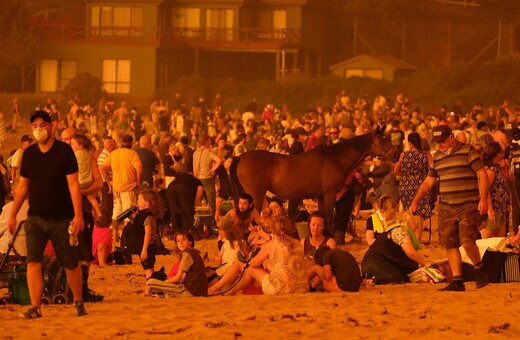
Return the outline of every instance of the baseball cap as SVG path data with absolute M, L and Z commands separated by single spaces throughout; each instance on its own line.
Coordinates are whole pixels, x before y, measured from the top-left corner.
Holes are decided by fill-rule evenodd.
M 31 142 L 34 140 L 28 135 L 23 135 L 21 138 L 21 143 L 26 142 Z
M 446 125 L 441 125 L 434 127 L 432 133 L 433 136 L 432 141 L 435 143 L 440 143 L 447 139 L 452 133 L 452 131 L 450 127 Z
M 31 115 L 30 119 L 30 123 L 33 123 L 34 120 L 38 118 L 40 118 L 48 123 L 51 123 L 51 119 L 49 115 L 46 111 L 41 110 L 37 110 Z
M 516 127 L 515 127 L 511 129 L 511 135 L 513 139 L 518 140 L 520 139 L 520 128 Z

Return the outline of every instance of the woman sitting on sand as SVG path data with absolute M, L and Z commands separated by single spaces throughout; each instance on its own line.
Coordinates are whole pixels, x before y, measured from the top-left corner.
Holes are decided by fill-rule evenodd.
M 408 274 L 416 270 L 421 266 L 428 266 L 429 262 L 417 251 L 419 247 L 417 242 L 412 231 L 404 225 L 404 223 L 396 219 L 397 203 L 390 199 L 384 201 L 382 208 L 385 212 L 385 219 L 382 223 L 382 231 L 378 233 L 378 236 L 367 251 L 362 261 L 362 273 L 365 278 L 373 279 L 376 284 L 383 284 L 409 282 Z M 415 240 L 412 244 L 412 238 Z
M 229 288 L 239 277 L 245 267 L 245 260 L 244 258 L 248 256 L 248 253 L 242 253 L 243 256 L 241 260 L 235 261 L 231 267 L 227 269 L 226 273 L 220 278 L 220 280 L 210 287 L 208 291 L 210 295 L 222 292 Z M 248 250 L 251 252 L 271 239 L 270 235 L 272 232 L 274 221 L 269 214 L 265 215 L 263 212 L 261 222 L 262 226 L 262 230 L 261 232 L 257 226 L 257 230 L 253 232 L 249 235 L 248 242 L 249 245 Z
M 379 198 L 378 204 L 378 208 L 375 213 L 368 218 L 366 222 L 366 227 L 365 231 L 367 243 L 370 247 L 374 243 L 378 236 L 384 232 L 384 224 L 387 220 L 388 213 L 388 209 L 392 208 L 393 202 L 389 195 L 384 195 Z M 393 213 L 395 214 L 395 210 Z
M 274 295 L 296 293 L 304 293 L 308 291 L 308 286 L 303 253 L 298 242 L 289 236 L 285 234 L 286 225 L 283 219 L 274 219 L 273 228 L 271 235 L 271 239 L 261 246 L 259 253 L 249 261 L 250 266 L 246 269 L 242 278 L 227 294 L 232 295 L 240 291 L 248 286 L 254 281 L 261 286 L 264 294 Z M 259 233 L 265 233 L 263 226 L 259 226 Z
M 290 222 L 289 228 L 287 234 L 295 239 L 299 240 L 299 236 L 298 231 L 294 224 L 287 216 L 284 211 L 284 208 L 283 203 L 281 199 L 275 196 L 276 197 L 272 197 L 269 201 L 269 209 L 273 218 L 278 218 L 276 217 L 285 218 Z
M 311 258 L 313 257 L 317 249 L 327 246 L 332 249 L 336 249 L 336 241 L 332 237 L 324 235 L 325 226 L 327 221 L 325 215 L 319 212 L 315 211 L 309 217 L 308 223 L 310 235 L 300 241 L 305 256 Z

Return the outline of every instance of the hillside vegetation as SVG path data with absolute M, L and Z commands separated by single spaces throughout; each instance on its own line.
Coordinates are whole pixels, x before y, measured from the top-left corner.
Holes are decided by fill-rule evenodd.
M 434 69 L 420 70 L 393 83 L 368 79 L 354 78 L 346 79 L 330 76 L 313 79 L 292 79 L 284 85 L 270 81 L 243 82 L 234 80 L 210 80 L 192 77 L 182 79 L 173 87 L 162 93 L 158 93 L 156 97 L 173 98 L 174 93 L 181 93 L 188 103 L 195 103 L 199 96 L 205 96 L 210 104 L 216 93 L 221 93 L 226 110 L 238 109 L 242 110 L 252 98 L 256 98 L 260 109 L 269 102 L 280 108 L 285 103 L 296 116 L 315 106 L 330 106 L 334 104 L 336 95 L 344 88 L 353 100 L 367 91 L 371 99 L 380 94 L 392 100 L 400 92 L 410 99 L 412 106 L 419 107 L 424 111 L 436 112 L 443 104 L 450 106 L 459 98 L 467 107 L 477 101 L 487 106 L 500 104 L 505 98 L 514 104 L 520 104 L 520 55 L 514 55 L 491 62 L 476 65 L 460 64 L 447 69 Z

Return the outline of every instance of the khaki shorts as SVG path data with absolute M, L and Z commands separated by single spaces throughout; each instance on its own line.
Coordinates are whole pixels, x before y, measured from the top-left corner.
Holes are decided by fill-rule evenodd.
M 136 205 L 137 200 L 137 196 L 135 191 L 127 191 L 129 192 L 113 193 L 113 212 L 112 219 L 115 220 L 118 215 L 120 215 L 124 211 L 128 209 L 132 206 Z
M 485 217 L 480 214 L 476 208 L 467 208 L 452 209 L 442 208 L 439 209 L 439 214 L 438 223 L 440 235 L 440 242 L 445 249 L 451 249 L 458 248 L 463 244 L 475 244 L 475 242 L 478 238 L 478 230 L 485 218 Z

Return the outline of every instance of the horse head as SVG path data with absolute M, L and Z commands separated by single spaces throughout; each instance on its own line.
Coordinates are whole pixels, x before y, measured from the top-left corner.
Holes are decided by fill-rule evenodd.
M 375 156 L 379 156 L 387 159 L 393 162 L 397 162 L 399 158 L 399 155 L 396 148 L 392 145 L 389 139 L 384 133 L 384 127 L 378 126 L 374 132 L 373 135 L 370 153 Z

